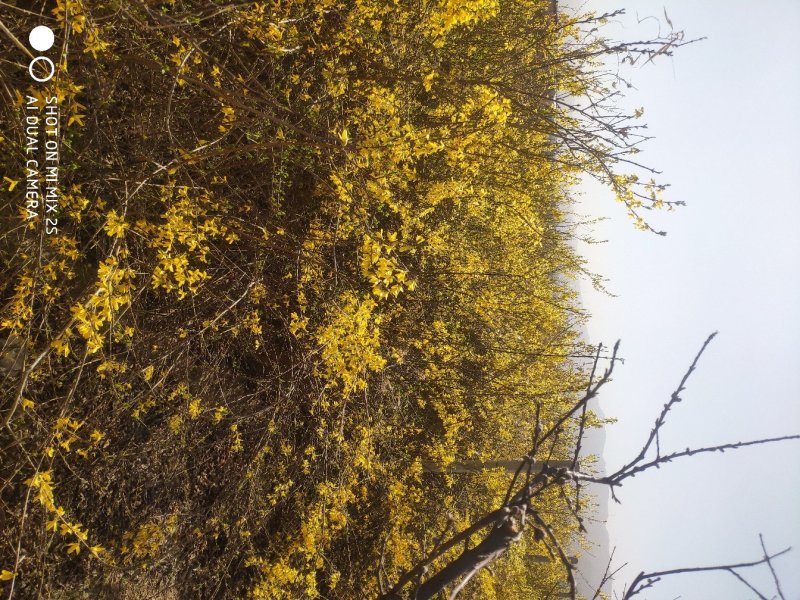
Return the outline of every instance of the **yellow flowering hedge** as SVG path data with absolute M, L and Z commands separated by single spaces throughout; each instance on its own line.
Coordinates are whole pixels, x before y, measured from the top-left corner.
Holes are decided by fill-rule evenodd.
M 633 217 L 645 203 L 632 177 L 608 169 L 616 164 L 603 146 L 571 147 L 564 136 L 586 124 L 552 100 L 556 93 L 578 94 L 599 45 L 570 55 L 580 32 L 579 17 L 555 16 L 547 0 L 399 1 L 298 0 L 234 3 L 58 0 L 52 12 L 58 75 L 46 85 L 31 87 L 24 70 L 10 74 L 5 90 L 16 89 L 2 113 L 2 311 L 0 327 L 4 356 L 22 356 L 21 367 L 7 367 L 2 376 L 0 499 L 9 518 L 0 521 L 2 586 L 14 585 L 19 597 L 157 597 L 294 599 L 370 599 L 418 561 L 449 518 L 459 528 L 501 499 L 509 477 L 498 469 L 454 476 L 437 471 L 454 461 L 520 457 L 530 443 L 537 405 L 545 421 L 556 417 L 585 383 L 585 374 L 570 358 L 587 352 L 577 334 L 584 319 L 571 282 L 585 271 L 570 245 L 569 189 L 581 172 L 608 178 Z M 24 155 L 23 104 L 56 95 L 61 113 L 61 190 L 58 234 L 43 236 L 41 216 L 28 218 L 19 181 Z M 526 537 L 495 570 L 482 572 L 464 593 L 469 598 L 544 598 L 559 576 L 558 565 L 527 562 L 543 548 Z M 547 506 L 565 537 L 572 534 L 563 500 L 553 495 Z M 7 25 L 20 36 L 32 26 L 30 13 L 13 11 Z M 554 448 L 555 456 L 568 454 L 566 438 Z

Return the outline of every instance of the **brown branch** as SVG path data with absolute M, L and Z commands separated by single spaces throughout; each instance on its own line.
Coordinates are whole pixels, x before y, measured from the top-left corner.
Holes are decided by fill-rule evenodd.
M 794 434 L 777 437 L 723 444 L 715 446 L 693 449 L 687 448 L 682 451 L 672 453 L 638 465 L 633 467 L 629 467 L 626 471 L 621 470 L 609 476 L 595 479 L 595 483 L 604 483 L 613 486 L 619 486 L 621 481 L 651 468 L 670 462 L 675 459 L 705 453 L 718 452 L 750 446 L 792 440 L 800 439 L 800 434 Z M 593 479 L 580 478 L 584 480 L 591 481 Z
M 565 569 L 567 579 L 570 589 L 569 591 L 571 600 L 576 600 L 576 595 L 577 591 L 576 584 L 573 572 L 574 566 L 564 551 L 549 525 L 540 517 L 536 511 L 531 511 L 532 516 L 537 525 L 545 532 L 556 550 L 559 558 Z
M 619 469 L 618 473 L 622 473 L 642 461 L 656 438 L 660 428 L 664 425 L 668 413 L 675 404 L 681 401 L 680 394 L 684 390 L 688 379 L 694 371 L 699 360 L 709 344 L 718 333 L 713 331 L 707 338 L 688 369 L 683 376 L 677 388 L 672 394 L 670 399 L 664 406 L 652 429 L 648 438 L 642 449 L 635 459 L 626 465 Z
M 771 600 L 762 594 L 743 577 L 733 569 L 729 569 L 729 572 L 742 583 L 758 596 L 759 600 Z
M 763 535 L 759 533 L 760 544 L 764 554 L 764 559 L 769 568 L 775 584 L 777 592 L 781 600 L 785 600 L 785 597 L 781 588 L 779 580 L 772 564 L 771 558 L 768 553 L 763 539 Z
M 591 600 L 597 600 L 602 592 L 603 587 L 612 580 L 614 576 L 623 568 L 628 564 L 624 563 L 612 571 L 611 572 L 611 567 L 616 549 L 615 547 L 611 552 L 606 568 L 600 582 L 596 588 Z
M 664 577 L 673 575 L 689 573 L 720 571 L 729 571 L 737 569 L 747 568 L 769 563 L 769 561 L 790 551 L 792 548 L 787 548 L 773 555 L 766 555 L 762 558 L 756 561 L 725 565 L 719 565 L 703 567 L 691 567 L 652 572 L 648 573 L 642 572 L 636 577 L 629 588 L 624 594 L 622 600 L 626 600 L 653 586 Z
M 579 422 L 579 429 L 577 435 L 577 439 L 571 469 L 574 470 L 577 466 L 582 444 L 582 440 L 584 433 L 586 422 L 586 417 L 588 402 L 583 404 L 581 411 L 581 416 Z M 592 368 L 587 386 L 587 395 L 591 390 L 592 384 L 595 374 L 597 366 L 603 346 L 602 343 L 598 344 L 596 355 L 593 363 Z
M 451 539 L 444 543 L 436 550 L 432 551 L 427 558 L 419 563 L 413 568 L 402 575 L 395 585 L 385 594 L 378 599 L 380 600 L 387 600 L 398 598 L 402 589 L 416 577 L 434 560 L 461 542 L 466 540 L 477 532 L 491 524 L 496 522 L 501 515 L 506 514 L 501 508 L 485 515 L 468 528 L 459 533 L 454 535 Z
M 593 398 L 597 395 L 598 391 L 609 381 L 612 374 L 617 357 L 620 342 L 619 340 L 615 343 L 610 360 L 610 364 L 604 372 L 602 378 L 592 387 L 590 385 L 585 394 L 572 408 L 559 418 L 557 422 L 545 433 L 539 438 L 539 445 L 553 435 L 563 427 L 564 423 Z
M 426 581 L 420 585 L 414 596 L 416 600 L 429 600 L 434 597 L 448 585 L 464 577 L 470 578 L 478 571 L 504 554 L 513 542 L 517 541 L 522 536 L 522 529 L 517 524 L 514 519 L 524 514 L 525 508 L 515 510 L 509 509 L 479 544 L 473 548 L 467 549 L 457 558 L 452 561 Z

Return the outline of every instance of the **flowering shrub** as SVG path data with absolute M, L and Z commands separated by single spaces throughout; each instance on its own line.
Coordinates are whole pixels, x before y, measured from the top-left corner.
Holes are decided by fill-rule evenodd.
M 498 503 L 509 477 L 498 469 L 451 476 L 441 470 L 454 460 L 517 458 L 529 446 L 537 405 L 545 421 L 559 415 L 586 378 L 569 356 L 585 351 L 577 332 L 584 317 L 569 280 L 585 272 L 565 233 L 570 185 L 585 171 L 602 177 L 617 164 L 602 142 L 572 148 L 557 134 L 582 128 L 581 120 L 552 101 L 553 94 L 602 93 L 581 87 L 597 49 L 586 40 L 577 52 L 578 18 L 553 18 L 550 1 L 440 0 L 430 3 L 298 0 L 217 5 L 192 0 L 122 3 L 58 0 L 53 15 L 60 50 L 56 76 L 46 87 L 32 88 L 22 70 L 8 81 L 22 91 L 2 114 L 3 303 L 0 324 L 4 361 L 13 348 L 22 365 L 2 371 L 3 420 L 0 498 L 12 517 L 1 521 L 0 578 L 22 597 L 135 597 L 370 598 L 415 563 L 445 524 L 465 525 L 481 508 Z M 57 96 L 63 125 L 59 233 L 42 241 L 41 217 L 22 212 L 23 102 Z M 544 598 L 557 575 L 557 564 L 528 564 L 527 558 L 540 552 L 534 539 L 522 541 L 496 571 L 482 571 L 466 592 L 474 598 Z M 663 206 L 656 183 L 650 205 L 635 192 L 637 180 L 612 170 L 609 182 L 636 219 L 636 209 Z M 13 12 L 8 25 L 17 32 L 30 30 L 29 13 Z M 551 497 L 551 511 L 567 510 L 562 498 Z M 553 455 L 568 452 L 563 439 Z

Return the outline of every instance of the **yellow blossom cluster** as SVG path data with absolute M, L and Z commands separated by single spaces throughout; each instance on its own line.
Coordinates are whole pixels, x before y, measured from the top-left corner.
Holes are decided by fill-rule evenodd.
M 570 188 L 581 172 L 601 173 L 592 151 L 565 145 L 563 131 L 580 133 L 581 119 L 553 102 L 567 94 L 595 94 L 582 83 L 589 59 L 575 59 L 576 17 L 553 18 L 550 0 L 433 0 L 422 5 L 374 0 L 287 0 L 211 6 L 199 0 L 129 3 L 58 0 L 54 14 L 63 56 L 53 85 L 28 92 L 58 96 L 63 128 L 59 235 L 43 241 L 36 224 L 16 220 L 23 195 L 18 124 L 26 102 L 22 88 L 2 122 L 2 191 L 14 223 L 0 248 L 5 263 L 0 339 L 26 368 L 0 376 L 0 391 L 18 399 L 5 429 L 14 433 L 0 476 L 16 498 L 30 494 L 41 508 L 42 526 L 17 529 L 16 518 L 0 525 L 0 533 L 27 549 L 25 562 L 0 548 L 0 581 L 42 581 L 42 595 L 80 595 L 99 581 L 123 581 L 124 596 L 373 599 L 423 556 L 436 531 L 462 529 L 501 500 L 509 475 L 499 468 L 449 474 L 452 462 L 517 458 L 529 449 L 536 414 L 552 421 L 585 385 L 585 374 L 570 359 L 588 352 L 578 333 L 585 316 L 571 282 L 587 270 L 570 245 Z M 493 572 L 482 571 L 463 593 L 470 599 L 544 598 L 559 578 L 558 564 L 529 563 L 543 548 L 526 537 Z M 609 182 L 628 209 L 666 206 L 660 186 L 611 171 Z M 546 497 L 542 510 L 568 513 L 562 497 Z M 575 526 L 553 517 L 559 537 L 570 539 Z M 60 535 L 68 552 L 52 552 L 47 531 Z M 95 569 L 75 568 L 93 553 L 102 556 Z M 567 456 L 569 443 L 562 438 L 552 449 L 553 457 Z M 29 31 L 26 13 L 18 14 L 9 27 Z M 453 548 L 429 567 L 436 570 L 461 551 Z

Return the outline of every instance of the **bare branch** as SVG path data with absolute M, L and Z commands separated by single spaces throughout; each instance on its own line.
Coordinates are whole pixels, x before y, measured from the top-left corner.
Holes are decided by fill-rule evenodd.
M 681 401 L 680 393 L 684 390 L 688 379 L 694 371 L 699 360 L 709 344 L 718 333 L 713 331 L 707 338 L 688 369 L 683 376 L 677 388 L 672 394 L 670 399 L 664 406 L 652 429 L 648 438 L 637 457 L 632 460 L 631 462 L 619 469 L 618 473 L 623 473 L 644 459 L 648 451 L 656 438 L 659 431 L 666 421 L 666 417 L 668 413 L 675 404 Z
M 729 572 L 741 582 L 758 596 L 759 600 L 771 600 L 762 594 L 743 577 L 733 569 L 729 569 Z
M 762 534 L 759 535 L 760 544 L 764 554 L 764 559 L 768 566 L 774 581 L 778 595 L 782 599 L 780 600 L 785 600 L 785 597 L 781 588 L 779 579 L 777 576 L 771 559 L 775 557 L 770 557 L 767 551 Z
M 619 340 L 615 343 L 609 365 L 604 372 L 600 380 L 593 386 L 589 386 L 585 394 L 571 409 L 561 416 L 555 424 L 545 433 L 539 438 L 539 445 L 547 439 L 560 431 L 564 424 L 590 400 L 595 397 L 600 389 L 609 381 L 613 371 L 620 342 Z
M 581 411 L 581 415 L 579 423 L 579 427 L 574 455 L 571 469 L 576 469 L 578 463 L 586 421 L 586 415 L 588 402 L 583 404 Z M 600 355 L 603 346 L 601 342 L 597 348 L 597 352 L 593 363 L 587 387 L 587 394 L 590 393 Z
M 787 548 L 773 555 L 766 555 L 762 558 L 756 561 L 725 565 L 719 565 L 703 567 L 691 567 L 674 569 L 647 573 L 641 572 L 634 580 L 621 600 L 627 600 L 638 594 L 642 591 L 651 587 L 664 577 L 673 575 L 689 573 L 720 571 L 729 571 L 739 569 L 747 568 L 769 563 L 769 561 L 790 551 L 792 548 Z

